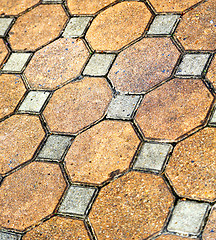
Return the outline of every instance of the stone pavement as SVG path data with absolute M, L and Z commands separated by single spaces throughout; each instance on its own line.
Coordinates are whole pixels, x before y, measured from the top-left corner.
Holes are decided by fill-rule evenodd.
M 215 102 L 216 90 L 216 0 L 130 0 L 0 0 L 0 201 L 0 240 L 88 240 L 142 240 L 146 239 L 157 240 L 216 240 L 216 106 Z

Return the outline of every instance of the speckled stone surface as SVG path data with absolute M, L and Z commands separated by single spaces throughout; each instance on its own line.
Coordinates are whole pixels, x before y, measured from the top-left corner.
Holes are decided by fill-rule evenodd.
M 5 44 L 3 39 L 0 39 L 0 66 L 3 64 L 6 57 L 8 53 L 8 51 Z
M 182 237 L 180 236 L 168 234 L 162 234 L 162 235 L 156 238 L 153 239 L 156 240 L 199 240 L 196 238 Z
M 204 229 L 203 236 L 203 240 L 211 240 L 216 239 L 216 206 L 215 204 L 212 208 L 209 218 Z
M 214 56 L 214 58 L 211 63 L 206 76 L 210 81 L 216 90 L 216 56 Z

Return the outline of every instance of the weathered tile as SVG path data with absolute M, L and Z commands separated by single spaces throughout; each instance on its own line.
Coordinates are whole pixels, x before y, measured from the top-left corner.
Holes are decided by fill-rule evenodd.
M 101 122 L 77 136 L 73 142 L 65 158 L 66 166 L 68 170 L 71 177 L 72 181 L 92 183 L 99 184 L 114 176 L 119 174 L 129 168 L 130 163 L 140 142 L 130 123 L 129 122 L 115 121 L 106 120 Z
M 74 134 L 96 121 L 100 119 L 104 114 L 109 103 L 112 97 L 112 93 L 110 88 L 105 78 L 91 78 L 87 77 L 82 80 L 70 83 L 55 92 L 52 97 L 45 109 L 44 115 L 52 132 L 65 132 Z
M 183 135 L 189 132 L 195 128 L 205 123 L 205 118 L 213 101 L 213 97 L 202 81 L 197 79 L 173 79 L 159 87 L 153 91 L 145 95 L 141 105 L 139 108 L 135 118 L 144 134 L 145 138 L 162 139 L 170 141 L 174 141 L 178 139 Z
M 1 66 L 5 59 L 8 53 L 8 51 L 5 44 L 3 39 L 0 39 L 0 66 Z
M 149 236 L 161 230 L 166 220 L 169 210 L 173 203 L 173 198 L 162 178 L 151 174 L 136 172 L 131 172 L 126 175 L 121 177 L 102 188 L 93 205 L 89 217 L 95 231 L 98 239 L 117 239 L 121 240 L 126 239 L 145 239 Z
M 1 226 L 6 228 L 10 228 L 22 231 L 26 228 L 36 223 L 53 212 L 62 195 L 66 185 L 59 166 L 56 164 L 51 164 L 39 162 L 34 162 L 8 176 L 4 179 L 0 189 L 0 206 L 1 204 L 0 212 L 1 216 L 0 221 Z
M 166 38 L 145 38 L 121 52 L 116 59 L 108 75 L 117 90 L 124 92 L 139 93 L 145 92 L 161 82 L 170 76 L 180 54 L 179 52 L 173 44 L 170 39 Z
M 206 200 L 211 201 L 215 201 L 216 197 L 215 173 L 216 169 L 215 154 L 215 150 L 216 144 L 215 140 L 216 132 L 216 128 L 204 128 L 204 129 L 196 133 L 183 141 L 178 143 L 174 149 L 174 150 L 167 167 L 166 168 L 166 173 L 177 192 L 181 196 L 196 199 Z
M 54 39 L 59 35 L 67 19 L 66 14 L 61 5 L 47 5 L 43 4 L 45 5 L 40 5 L 23 15 L 18 18 L 15 23 L 11 29 L 9 33 L 9 40 L 12 46 L 12 50 L 31 50 L 33 51 Z
M 198 240 L 200 239 L 196 238 L 183 237 L 171 234 L 163 234 L 158 237 L 153 239 L 156 240 Z
M 211 211 L 207 222 L 203 233 L 202 238 L 204 240 L 211 240 L 216 239 L 216 205 L 213 206 Z
M 21 235 L 17 234 L 13 234 L 8 232 L 2 232 L 1 230 L 0 235 L 0 239 L 3 240 L 20 240 L 21 239 Z
M 82 68 L 88 57 L 88 51 L 84 44 L 83 40 L 76 41 L 72 39 L 67 39 L 61 38 L 46 46 L 37 52 L 36 52 L 25 71 L 26 76 L 29 84 L 31 88 L 36 89 L 52 89 L 57 87 L 71 79 L 78 77 L 80 73 Z
M 215 55 L 211 63 L 206 76 L 212 84 L 214 87 L 216 91 L 216 57 Z
M 210 122 L 212 124 L 216 124 L 216 106 L 215 106 L 211 117 Z
M 151 16 L 150 12 L 144 3 L 132 1 L 133 2 L 125 2 L 119 3 L 107 9 L 99 14 L 93 21 L 88 31 L 86 37 L 93 49 L 98 50 L 109 50 L 111 51 L 118 50 L 141 36 L 144 32 L 146 26 Z
M 0 37 L 4 37 L 8 30 L 10 25 L 14 19 L 15 18 L 11 18 L 7 17 L 7 18 L 0 17 Z

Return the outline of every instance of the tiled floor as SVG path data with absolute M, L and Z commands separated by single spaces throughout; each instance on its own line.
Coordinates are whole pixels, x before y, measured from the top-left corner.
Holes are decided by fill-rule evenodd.
M 216 0 L 210 0 L 63 0 L 0 0 L 0 219 L 0 240 L 142 240 L 146 239 L 155 240 L 216 240 L 216 106 L 215 102 L 216 90 Z

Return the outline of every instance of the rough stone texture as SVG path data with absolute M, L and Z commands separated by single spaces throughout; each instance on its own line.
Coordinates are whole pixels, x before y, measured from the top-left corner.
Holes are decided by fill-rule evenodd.
M 0 105 L 0 118 L 4 117 L 9 114 L 12 113 L 24 94 L 26 90 L 21 78 L 19 75 L 3 74 L 1 75 L 0 76 L 0 94 L 1 98 Z
M 202 238 L 204 240 L 211 240 L 216 239 L 216 205 L 214 205 L 212 209 L 208 220 L 203 233 Z
M 62 38 L 55 41 L 47 46 L 43 48 L 34 55 L 32 59 L 25 72 L 26 76 L 31 88 L 36 89 L 51 89 L 55 88 L 71 79 L 76 78 L 80 73 L 83 66 L 87 59 L 88 55 L 88 51 L 85 46 L 83 40 L 79 40 L 67 39 Z
M 73 240 L 90 240 L 90 239 L 85 228 L 84 224 L 81 220 L 77 220 L 61 217 L 56 216 L 46 221 L 40 225 L 25 234 L 22 240 L 33 240 L 31 239 L 38 240 L 46 239 L 59 240 L 64 240 L 68 239 Z
M 112 93 L 106 80 L 102 78 L 91 78 L 87 77 L 79 81 L 73 82 L 56 91 L 52 97 L 44 111 L 44 115 L 52 132 L 61 132 L 76 133 L 90 124 L 98 120 L 103 116 L 108 105 L 112 97 Z
M 212 103 L 213 97 L 202 81 L 194 79 L 173 79 L 146 95 L 145 96 L 135 118 L 143 132 L 143 133 L 146 138 L 161 139 L 172 141 L 179 139 L 183 135 L 189 132 L 196 127 L 201 125 L 205 122 L 205 118 Z
M 63 177 L 59 166 L 55 164 L 50 164 L 39 162 L 35 162 L 6 177 L 3 182 L 0 189 L 0 212 L 1 216 L 0 221 L 0 226 L 19 230 L 23 231 L 27 227 L 31 225 L 35 224 L 43 218 L 52 213 L 61 197 L 66 186 L 66 184 Z
M 166 174 L 167 174 L 179 195 L 196 199 L 215 201 L 216 197 L 216 181 L 215 177 L 216 165 L 215 151 L 216 147 L 216 128 L 205 128 L 179 143 L 176 146 L 166 169 Z
M 142 35 L 149 20 L 150 20 L 151 14 L 143 2 L 129 2 L 125 1 L 107 9 L 98 15 L 93 21 L 88 31 L 86 36 L 93 49 L 98 50 L 108 50 L 112 51 L 114 50 L 118 50 L 128 44 Z
M 9 17 L 5 18 L 1 18 L 0 16 L 0 37 L 4 37 L 9 27 L 13 20 L 13 18 L 7 18 Z
M 72 181 L 86 182 L 99 184 L 110 178 L 120 173 L 128 168 L 131 161 L 140 141 L 139 140 L 130 123 L 129 122 L 111 121 L 107 120 L 100 123 L 86 131 L 76 137 L 69 150 L 67 154 L 65 159 L 67 168 L 71 177 Z
M 145 38 L 123 51 L 119 54 L 114 63 L 112 67 L 108 76 L 113 83 L 116 89 L 123 92 L 127 92 L 138 93 L 145 92 L 164 80 L 170 76 L 178 58 L 180 54 L 176 48 L 172 43 L 170 39 L 166 38 Z
M 190 11 L 185 14 L 182 18 L 177 28 L 176 33 L 177 38 L 181 43 L 186 50 L 216 50 L 216 29 L 215 25 L 216 11 L 216 7 L 215 0 L 209 0 Z
M 4 232 L 0 232 L 0 239 L 3 240 L 20 240 L 21 238 L 21 236 L 17 234 L 8 233 Z
M 0 143 L 0 160 L 1 158 L 0 167 L 0 173 L 4 173 L 9 171 L 24 162 L 31 159 L 40 142 L 41 142 L 44 136 L 44 132 L 39 119 L 37 116 L 21 115 L 14 115 L 0 123 L 0 138 L 1 142 Z
M 102 188 L 91 210 L 89 217 L 98 238 L 98 240 L 113 239 L 117 239 L 121 240 L 126 239 L 132 239 L 141 240 L 161 230 L 166 219 L 170 208 L 173 202 L 173 198 L 162 178 L 151 174 L 136 172 L 131 172 L 126 175 L 114 181 Z
M 27 13 L 19 17 L 11 29 L 9 33 L 9 39 L 13 50 L 31 50 L 33 51 L 52 40 L 58 36 L 65 23 L 67 19 L 66 13 L 64 11 L 61 5 L 40 5 Z
M 0 66 L 3 64 L 4 60 L 6 57 L 8 53 L 8 51 L 6 47 L 3 39 L 0 39 Z
M 62 3 L 64 1 L 62 0 L 42 0 L 42 3 Z
M 215 89 L 216 89 L 216 56 L 214 56 L 214 58 L 212 62 L 211 63 L 206 76 L 211 82 Z
M 213 113 L 210 120 L 210 123 L 216 124 L 216 107 L 215 105 Z
M 180 236 L 168 234 L 162 234 L 162 235 L 154 239 L 155 240 L 200 240 L 196 238 L 194 238 L 182 237 Z

